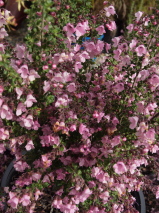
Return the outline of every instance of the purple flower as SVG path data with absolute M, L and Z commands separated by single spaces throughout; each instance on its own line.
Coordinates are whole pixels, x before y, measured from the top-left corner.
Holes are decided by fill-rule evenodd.
M 139 45 L 135 50 L 137 54 L 137 56 L 142 56 L 146 54 L 147 52 L 147 51 L 144 45 Z
M 124 163 L 120 161 L 121 162 L 117 162 L 116 165 L 115 163 L 113 167 L 116 173 L 118 174 L 122 174 L 128 171 L 127 170 L 125 163 L 124 165 Z

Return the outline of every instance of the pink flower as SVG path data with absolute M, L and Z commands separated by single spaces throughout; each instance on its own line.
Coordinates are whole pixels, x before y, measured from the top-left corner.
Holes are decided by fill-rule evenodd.
M 74 68 L 75 66 L 75 70 L 78 74 L 79 70 L 84 66 L 80 63 L 82 62 L 76 62 Z
M 89 133 L 89 129 L 85 126 L 87 125 L 81 124 L 80 124 L 79 128 L 79 132 L 83 137 L 84 138 L 86 139 L 87 138 L 92 134 Z
M 36 78 L 40 78 L 40 77 L 36 71 L 32 69 L 31 68 L 29 75 L 29 77 L 28 77 L 31 82 L 35 80 Z
M 16 87 L 15 90 L 18 96 L 17 95 L 17 99 L 21 99 L 20 98 L 23 93 L 23 88 L 20 88 Z
M 88 21 L 86 21 L 82 23 L 78 23 L 75 29 L 77 38 L 78 38 L 86 33 L 87 30 L 89 30 Z
M 68 38 L 69 37 L 75 32 L 75 29 L 73 25 L 69 23 L 67 25 L 63 27 L 63 29 L 66 33 Z
M 16 57 L 19 59 L 21 59 L 25 57 L 25 54 L 24 56 L 26 49 L 27 48 L 23 45 L 21 45 L 17 44 L 15 49 L 16 53 Z
M 143 70 L 139 72 L 140 78 L 143 82 L 149 75 L 150 75 L 148 70 Z
M 43 87 L 44 93 L 48 92 L 49 91 L 51 86 L 49 81 L 44 81 L 44 86 Z
M 27 168 L 29 168 L 29 166 L 26 162 L 18 161 L 14 164 L 14 169 L 15 167 L 16 171 L 22 172 Z
M 121 55 L 122 51 L 121 49 L 118 49 L 113 51 L 114 55 L 114 60 L 115 58 L 118 62 L 120 60 L 119 57 Z
M 112 31 L 116 30 L 116 25 L 115 21 L 111 21 L 108 25 L 107 23 L 106 26 L 108 29 L 108 30 Z
M 65 71 L 63 73 L 59 72 L 61 73 L 56 73 L 53 79 L 54 81 L 64 83 L 68 82 L 72 80 L 71 74 Z
M 102 35 L 106 32 L 103 25 L 100 25 L 100 26 L 96 28 L 96 32 L 97 31 L 99 35 Z
M 139 45 L 135 50 L 137 54 L 137 56 L 142 56 L 147 53 L 147 51 L 144 45 Z
M 113 165 L 113 167 L 116 173 L 118 174 L 122 174 L 126 172 L 127 172 L 127 170 L 126 165 L 122 162 L 117 162 L 117 163 Z
M 28 68 L 28 66 L 26 65 L 22 65 L 17 71 L 17 73 L 21 74 L 21 77 L 25 79 L 26 78 L 27 78 L 29 73 Z
M 4 53 L 4 50 L 5 48 L 3 44 L 0 44 L 0 52 Z
M 24 127 L 28 128 L 32 128 L 30 127 L 32 126 L 34 122 L 33 121 L 33 116 L 32 115 L 28 115 L 26 118 L 22 119 Z
M 19 198 L 17 197 L 15 193 L 11 192 L 9 192 L 9 196 L 10 198 L 7 203 L 14 209 L 16 209 L 19 202 Z
M 0 128 L 0 140 L 4 140 L 9 139 L 9 131 L 4 129 L 5 128 Z
M 129 45 L 130 49 L 134 49 L 132 48 L 136 47 L 137 41 L 136 39 L 132 39 L 131 43 Z
M 123 91 L 124 89 L 124 84 L 122 83 L 118 83 L 113 87 L 115 91 L 115 92 L 119 93 Z
M 13 118 L 13 114 L 9 107 L 5 104 L 1 107 L 0 111 L 0 115 L 2 119 L 11 120 Z
M 105 47 L 107 54 L 108 52 L 111 48 L 111 44 L 105 43 Z
M 120 136 L 115 136 L 110 142 L 112 147 L 114 147 L 121 143 L 121 139 Z
M 103 192 L 98 196 L 103 200 L 104 205 L 105 204 L 106 204 L 110 196 L 108 191 L 105 191 Z
M 71 83 L 67 86 L 67 90 L 70 92 L 75 92 L 76 91 L 76 87 L 75 83 Z
M 27 151 L 28 151 L 35 148 L 32 140 L 29 140 L 26 146 L 25 147 Z
M 44 167 L 47 168 L 51 166 L 52 165 L 52 161 L 48 159 L 48 156 L 46 155 L 42 155 L 42 162 Z
M 69 100 L 71 99 L 68 99 L 68 95 L 63 95 L 63 96 L 58 98 L 55 104 L 55 107 L 67 106 L 69 104 Z
M 5 144 L 0 144 L 0 154 L 3 154 L 4 153 L 6 149 L 4 145 Z
M 131 33 L 134 28 L 134 25 L 132 24 L 130 24 L 125 28 L 129 30 L 129 33 Z
M 129 120 L 131 124 L 130 124 L 129 128 L 132 129 L 136 128 L 139 118 L 136 116 L 132 117 L 129 117 Z
M 6 19 L 5 21 L 4 15 L 3 17 L 0 13 L 0 28 L 4 25 L 6 24 Z
M 109 15 L 113 15 L 116 14 L 114 6 L 108 6 L 110 7 L 105 7 L 104 9 L 106 12 L 106 16 L 109 17 L 111 16 Z
M 155 85 L 159 83 L 159 76 L 155 74 L 153 75 L 152 76 L 149 81 L 151 83 L 149 84 Z
M 8 35 L 5 29 L 3 28 L 1 28 L 0 31 L 0 39 L 2 39 L 6 36 L 8 36 Z
M 35 198 L 35 200 L 38 200 L 39 196 L 43 194 L 40 190 L 36 190 L 35 194 L 34 192 Z
M 159 199 L 159 185 L 157 188 L 156 195 L 156 199 Z
M 71 132 L 76 131 L 76 125 L 71 125 L 69 129 Z
M 38 173 L 33 173 L 32 175 L 32 179 L 33 181 L 37 181 L 40 180 L 40 179 L 42 175 Z
M 143 13 L 144 12 L 139 11 L 135 13 L 136 21 L 138 22 L 140 19 Z
M 81 53 L 78 55 L 78 60 L 81 62 L 85 62 L 87 60 L 85 59 L 90 59 L 90 58 L 89 54 L 85 51 Z
M 115 37 L 111 40 L 113 41 L 113 47 L 117 47 L 121 38 L 119 37 Z
M 30 196 L 26 194 L 25 195 L 24 194 L 20 200 L 20 204 L 21 202 L 23 206 L 27 206 L 31 203 L 30 198 Z
M 26 111 L 26 107 L 23 103 L 19 103 L 16 110 L 16 115 L 18 116 L 22 114 L 22 113 Z
M 28 93 L 27 98 L 24 104 L 28 107 L 31 107 L 33 104 L 34 103 L 38 101 L 31 95 L 33 94 L 29 94 Z

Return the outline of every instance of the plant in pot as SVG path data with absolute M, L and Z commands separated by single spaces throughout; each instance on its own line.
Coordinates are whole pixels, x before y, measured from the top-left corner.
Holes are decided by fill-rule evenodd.
M 3 42 L 1 46 L 1 56 L 2 78 L 0 106 L 0 114 L 1 120 L 0 124 L 1 138 L 0 150 L 2 154 L 7 147 L 15 157 L 14 166 L 16 171 L 22 173 L 10 188 L 4 188 L 7 195 L 7 205 L 11 207 L 13 212 L 27 212 L 40 211 L 39 200 L 49 198 L 47 202 L 48 208 L 44 212 L 52 212 L 57 209 L 61 212 L 70 213 L 85 212 L 89 213 L 98 212 L 102 213 L 107 212 L 113 213 L 122 212 L 138 212 L 134 207 L 135 198 L 130 193 L 149 186 L 149 180 L 142 175 L 142 168 L 151 163 L 154 167 L 157 163 L 149 153 L 155 153 L 159 150 L 158 143 L 158 87 L 159 83 L 158 66 L 159 57 L 158 50 L 158 26 L 159 12 L 155 8 L 153 17 L 145 16 L 140 11 L 135 14 L 134 22 L 127 27 L 127 36 L 116 37 L 112 40 L 112 44 L 105 43 L 97 38 L 105 32 L 105 27 L 100 23 L 105 23 L 106 27 L 113 31 L 116 27 L 115 22 L 108 18 L 115 14 L 114 7 L 108 4 L 101 13 L 96 17 L 90 14 L 84 15 L 89 3 L 74 15 L 69 10 L 75 11 L 76 3 L 69 5 L 70 1 L 35 1 L 29 13 L 30 20 L 35 20 L 34 24 L 30 23 L 26 44 L 18 45 L 13 49 Z M 7 13 L 1 15 L 1 39 L 6 35 L 4 27 Z M 159 190 L 155 185 L 152 189 L 158 198 Z M 22 155 L 22 150 L 27 150 L 26 154 Z M 102 54 L 105 48 L 107 54 Z M 89 36 L 90 40 L 83 39 Z

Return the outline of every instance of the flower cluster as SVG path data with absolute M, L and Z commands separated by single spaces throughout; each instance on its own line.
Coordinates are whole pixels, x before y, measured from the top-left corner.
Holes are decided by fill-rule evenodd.
M 46 187 L 52 187 L 53 195 L 50 208 L 58 209 L 62 212 L 67 213 L 85 212 L 90 213 L 119 212 L 137 212 L 133 207 L 134 199 L 131 195 L 131 191 L 137 191 L 145 185 L 145 179 L 142 174 L 141 168 L 148 165 L 152 160 L 148 153 L 155 153 L 159 150 L 158 127 L 159 68 L 158 64 L 159 60 L 158 28 L 154 21 L 159 22 L 159 11 L 154 9 L 154 15 L 153 19 L 147 16 L 143 17 L 142 12 L 135 13 L 135 22 L 127 27 L 127 35 L 114 38 L 111 44 L 105 43 L 97 38 L 106 31 L 104 25 L 94 26 L 84 19 L 77 24 L 69 23 L 64 27 L 66 50 L 56 48 L 56 52 L 45 52 L 41 46 L 36 46 L 40 49 L 37 61 L 35 55 L 24 45 L 18 45 L 11 51 L 7 45 L 0 44 L 1 57 L 0 62 L 5 70 L 2 76 L 2 84 L 0 88 L 0 153 L 4 153 L 5 149 L 9 149 L 16 159 L 14 165 L 16 171 L 24 173 L 15 181 L 15 185 L 9 193 L 9 199 L 7 203 L 17 212 L 21 208 L 30 213 L 34 211 L 39 198 L 43 193 Z M 104 9 L 102 16 L 107 20 L 106 27 L 112 31 L 116 29 L 115 22 L 109 20 L 109 16 L 115 15 L 114 6 L 109 6 Z M 0 34 L 1 38 L 7 35 L 4 27 L 6 17 L 0 13 Z M 91 40 L 82 40 L 89 32 L 92 36 Z M 22 150 L 27 150 L 26 154 L 22 156 Z M 158 199 L 158 188 L 155 192 Z

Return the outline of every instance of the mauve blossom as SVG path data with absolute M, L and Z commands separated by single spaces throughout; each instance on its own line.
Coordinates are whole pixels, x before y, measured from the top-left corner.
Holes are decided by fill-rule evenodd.
M 89 53 L 85 51 L 81 52 L 83 53 L 78 54 L 76 60 L 79 60 L 80 62 L 84 62 L 87 60 L 85 59 L 90 59 Z
M 39 196 L 43 194 L 40 190 L 36 190 L 35 194 L 34 192 L 35 198 L 35 200 L 38 200 Z
M 119 93 L 123 91 L 124 89 L 124 84 L 122 83 L 117 83 L 113 88 L 115 92 Z
M 106 7 L 104 9 L 106 12 L 106 16 L 109 17 L 111 16 L 109 15 L 113 15 L 116 14 L 114 6 L 110 5 L 112 6 Z
M 6 149 L 4 145 L 5 144 L 0 144 L 0 154 L 3 154 L 4 153 Z
M 115 21 L 111 21 L 108 25 L 107 23 L 106 26 L 108 29 L 108 30 L 112 31 L 116 30 L 116 25 Z
M 0 128 L 0 140 L 4 140 L 9 139 L 9 131 L 4 129 L 5 128 Z
M 44 93 L 48 92 L 49 91 L 51 86 L 49 81 L 44 81 L 44 86 L 43 87 Z
M 76 125 L 74 124 L 70 126 L 69 131 L 74 132 L 72 131 L 76 131 Z
M 55 74 L 55 76 L 53 78 L 54 81 L 64 83 L 68 82 L 72 80 L 72 78 L 71 74 L 65 71 L 62 73 L 60 72 Z
M 16 57 L 20 59 L 25 57 L 25 54 L 24 56 L 26 49 L 27 48 L 23 45 L 16 44 L 15 50 L 16 52 Z
M 136 104 L 137 106 L 137 112 L 142 113 L 144 112 L 144 101 L 140 101 Z
M 121 139 L 120 136 L 115 136 L 111 141 L 110 139 L 111 146 L 114 147 L 121 143 Z
M 107 54 L 108 52 L 111 48 L 111 44 L 105 43 L 105 47 Z
M 18 161 L 14 164 L 14 166 L 15 170 L 21 172 L 22 172 L 27 168 L 29 168 L 29 166 L 26 162 Z
M 67 25 L 63 27 L 63 29 L 66 33 L 68 38 L 69 37 L 75 32 L 75 30 L 74 26 L 70 23 L 67 24 Z
M 129 33 L 131 33 L 134 28 L 134 25 L 132 24 L 130 24 L 125 28 L 129 30 Z
M 26 111 L 26 107 L 23 103 L 19 103 L 16 110 L 16 115 L 18 116 L 22 114 L 22 113 Z
M 81 124 L 80 124 L 79 128 L 79 132 L 83 137 L 84 138 L 86 139 L 87 138 L 92 134 L 89 133 L 89 129 L 85 126 L 87 125 Z
M 159 76 L 155 74 L 151 76 L 150 81 L 149 79 L 150 84 L 155 85 L 159 83 Z
M 115 164 L 113 166 L 114 169 L 117 174 L 122 174 L 126 172 L 127 172 L 127 170 L 126 166 L 123 162 L 119 161 L 121 162 L 118 162 Z
M 136 128 L 139 118 L 136 116 L 132 117 L 129 117 L 129 120 L 131 124 L 130 124 L 129 128 L 132 129 Z
M 9 192 L 9 195 L 10 199 L 6 202 L 14 209 L 16 209 L 18 205 L 19 201 L 19 198 L 15 195 L 17 194 L 13 192 Z
M 118 62 L 119 60 L 119 56 L 121 55 L 122 51 L 121 49 L 118 49 L 113 51 L 114 55 L 114 60 L 115 58 Z
M 146 54 L 147 52 L 146 47 L 143 45 L 139 45 L 135 50 L 137 54 L 137 56 L 142 56 Z
M 4 15 L 3 17 L 1 13 L 0 16 L 0 28 L 4 25 L 6 24 L 6 19 L 5 21 Z
M 76 91 L 76 87 L 75 83 L 71 83 L 67 86 L 67 90 L 70 92 L 75 92 Z
M 26 146 L 25 147 L 27 151 L 31 151 L 30 150 L 35 148 L 32 140 L 29 140 Z
M 3 44 L 0 44 L 0 52 L 4 53 L 4 50 L 5 48 Z
M 25 79 L 26 78 L 27 78 L 29 73 L 28 68 L 28 66 L 26 65 L 22 65 L 17 71 L 17 73 L 21 74 L 21 77 Z
M 78 37 L 79 37 L 85 34 L 86 32 L 84 25 L 82 23 L 78 23 L 75 29 L 76 35 Z
M 31 95 L 33 94 L 28 94 L 26 100 L 24 104 L 28 107 L 31 107 L 33 104 L 34 103 L 38 101 Z
M 97 31 L 99 35 L 102 35 L 106 32 L 103 25 L 100 25 L 100 26 L 96 28 L 96 32 Z
M 110 196 L 108 191 L 103 191 L 105 192 L 102 192 L 99 196 L 102 200 L 104 204 L 106 204 Z
M 2 39 L 6 36 L 8 36 L 8 35 L 5 29 L 3 28 L 1 28 L 0 31 L 0 39 Z
M 23 206 L 27 206 L 31 203 L 30 198 L 30 196 L 26 194 L 24 194 L 20 200 L 20 204 L 21 202 Z
M 0 110 L 0 115 L 2 119 L 11 120 L 13 118 L 13 114 L 10 108 L 5 104 L 3 105 L 2 106 Z
M 75 72 L 77 72 L 78 74 L 79 70 L 84 66 L 80 63 L 82 62 L 76 62 L 74 66 L 75 70 Z
M 159 199 L 159 185 L 157 188 L 156 195 L 156 199 Z
M 23 93 L 23 88 L 20 88 L 16 87 L 15 90 L 18 96 L 17 95 L 17 99 L 21 99 L 20 98 Z
M 138 22 L 140 19 L 143 13 L 144 12 L 139 11 L 135 13 L 136 21 Z
M 149 74 L 150 75 L 148 70 L 143 70 L 139 72 L 140 78 L 140 80 L 144 81 L 148 76 L 149 78 Z
M 37 181 L 40 180 L 40 179 L 42 175 L 39 173 L 33 173 L 32 176 L 31 176 L 33 181 Z
M 36 78 L 40 78 L 40 74 L 39 76 L 38 73 L 33 69 L 31 69 L 29 75 L 29 77 L 28 77 L 31 82 L 35 80 Z
M 57 100 L 55 104 L 55 107 L 67 106 L 69 102 L 68 95 L 64 95 L 61 97 L 57 98 Z
M 113 41 L 113 47 L 117 47 L 121 38 L 119 37 L 115 37 L 111 40 Z
M 132 48 L 136 47 L 137 41 L 136 39 L 132 39 L 131 43 L 129 45 L 130 49 L 134 49 Z

